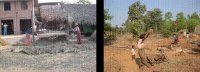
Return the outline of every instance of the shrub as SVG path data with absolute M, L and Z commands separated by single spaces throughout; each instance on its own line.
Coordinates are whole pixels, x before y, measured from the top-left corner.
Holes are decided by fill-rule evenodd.
M 170 37 L 172 34 L 173 33 L 169 30 L 162 30 L 161 33 L 162 36 L 165 37 Z
M 110 40 L 115 40 L 116 39 L 116 35 L 117 33 L 113 31 L 106 31 L 106 34 L 104 36 L 106 37 L 103 39 Z

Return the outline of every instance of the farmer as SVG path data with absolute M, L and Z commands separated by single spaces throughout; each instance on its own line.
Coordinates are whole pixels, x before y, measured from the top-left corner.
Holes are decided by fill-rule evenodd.
M 178 44 L 179 40 L 178 35 L 174 34 L 173 37 L 173 43 L 171 44 Z
M 186 33 L 186 38 L 189 38 L 189 32 Z
M 77 43 L 80 44 L 82 43 L 81 34 L 81 33 L 80 29 L 77 23 L 75 23 L 75 29 L 74 27 L 73 31 L 76 32 L 77 36 Z
M 186 32 L 185 30 L 183 34 L 185 38 L 187 34 L 187 31 Z
M 189 42 L 189 32 L 186 33 L 187 42 Z
M 7 29 L 8 25 L 6 23 L 3 25 L 4 29 L 4 35 L 7 35 Z
M 147 37 L 149 35 L 143 34 L 141 34 L 137 44 L 138 46 L 138 52 L 140 59 L 142 63 L 143 64 L 147 66 L 148 67 L 150 67 L 150 65 L 147 61 L 147 57 L 144 50 L 144 41 Z
M 30 28 L 28 28 L 25 33 L 26 33 L 25 45 L 28 46 L 29 46 L 31 41 L 30 38 L 30 34 L 32 34 L 32 27 Z
M 176 42 L 176 34 L 173 34 L 173 43 L 171 44 L 175 44 Z

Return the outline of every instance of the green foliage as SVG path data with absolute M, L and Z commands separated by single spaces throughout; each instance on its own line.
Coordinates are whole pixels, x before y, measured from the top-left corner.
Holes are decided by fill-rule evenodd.
M 174 31 L 175 33 L 175 26 L 172 21 L 168 20 L 166 20 L 162 26 L 161 24 L 161 27 L 160 32 L 163 37 L 167 37 L 171 36 Z
M 138 1 L 134 3 L 130 6 L 129 7 L 128 16 L 128 20 L 134 21 L 132 20 L 139 20 L 143 17 L 142 13 L 143 15 L 146 10 L 146 6 L 144 5 L 140 5 L 142 4 Z
M 129 31 L 129 32 L 133 31 L 142 32 L 144 28 L 144 25 L 143 16 L 144 18 L 143 14 L 144 14 L 146 10 L 146 6 L 145 5 L 141 5 L 139 1 L 138 1 L 134 3 L 130 6 L 129 5 L 128 18 L 126 21 L 124 25 L 125 25 L 125 30 Z
M 107 20 L 111 20 L 112 18 L 113 17 L 109 14 L 109 10 L 107 9 L 105 10 L 104 11 L 104 24 Z
M 171 21 L 165 21 L 163 25 L 162 26 L 163 29 L 170 30 L 172 25 L 170 22 Z
M 165 22 L 167 20 L 171 20 L 172 16 L 172 13 L 171 12 L 167 12 L 166 14 L 165 12 Z
M 188 18 L 187 27 L 190 32 L 193 32 L 195 28 L 196 25 L 200 25 L 200 19 L 197 13 L 195 12 L 190 15 L 188 15 Z
M 193 19 L 200 20 L 200 19 L 197 13 L 195 12 L 191 15 L 190 19 Z
M 163 23 L 160 27 L 160 32 L 163 37 L 170 37 L 173 33 L 174 31 L 175 33 L 176 28 L 176 24 L 175 26 L 174 21 L 171 20 L 172 16 L 172 13 L 171 12 L 167 12 L 166 14 L 165 12 L 165 19 Z
M 167 12 L 166 14 L 165 12 L 165 19 L 162 25 L 160 27 L 162 28 L 160 28 L 162 32 L 163 31 L 167 31 L 166 30 L 168 31 L 175 32 L 176 26 L 172 20 L 171 21 L 172 15 L 172 13 L 171 12 Z
M 135 31 L 139 33 L 142 32 L 144 32 L 144 30 L 143 30 L 141 25 L 139 21 L 138 23 L 137 19 L 136 21 L 127 21 L 126 24 L 125 30 L 129 32 L 131 32 Z
M 164 37 L 170 37 L 172 34 L 173 33 L 169 30 L 164 29 L 162 30 L 161 31 L 161 35 Z
M 105 23 L 104 26 L 104 30 L 107 31 L 111 31 L 112 29 L 111 24 L 107 23 Z
M 180 13 L 177 13 L 176 17 L 177 17 L 176 21 L 178 22 L 178 26 L 177 31 L 182 30 L 180 29 L 185 29 L 186 27 L 186 18 L 184 17 L 184 13 L 182 12 L 178 12 Z
M 200 25 L 200 21 L 196 19 L 190 19 L 188 23 L 188 30 L 191 32 L 195 31 L 194 30 L 196 25 Z
M 116 32 L 112 32 L 109 36 L 108 34 L 108 39 L 113 40 L 117 39 L 116 38 Z
M 115 31 L 106 31 L 106 35 L 105 33 L 104 38 L 106 40 L 115 40 L 117 35 L 117 32 Z
M 144 18 L 146 30 L 150 29 L 154 29 L 158 30 L 160 26 L 162 23 L 162 13 L 160 9 L 158 8 L 153 9 L 152 11 L 148 11 L 145 16 L 145 20 Z
M 104 11 L 104 30 L 107 31 L 111 31 L 112 29 L 111 24 L 106 21 L 110 21 L 112 18 L 112 16 L 107 12 L 110 10 L 107 9 L 105 10 Z

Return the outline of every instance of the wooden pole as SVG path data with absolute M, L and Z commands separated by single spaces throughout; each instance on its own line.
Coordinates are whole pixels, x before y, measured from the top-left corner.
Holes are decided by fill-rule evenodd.
M 34 17 L 35 19 L 34 6 L 34 1 L 36 0 L 32 0 L 32 32 L 33 42 L 33 46 L 35 42 L 34 34 L 35 32 L 35 22 L 33 21 L 35 21 Z

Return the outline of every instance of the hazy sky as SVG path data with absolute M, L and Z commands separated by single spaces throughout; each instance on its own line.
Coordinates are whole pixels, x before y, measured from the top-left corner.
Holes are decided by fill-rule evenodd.
M 193 12 L 197 12 L 197 15 L 198 13 L 200 17 L 200 0 L 104 0 L 104 7 L 105 9 L 109 9 L 109 13 L 113 16 L 115 17 L 111 20 L 111 24 L 113 24 L 113 26 L 117 25 L 121 26 L 122 23 L 124 23 L 128 16 L 128 7 L 132 4 L 137 1 L 139 1 L 142 3 L 140 4 L 145 4 L 147 9 L 148 10 L 152 10 L 154 8 L 160 8 L 162 12 L 163 16 L 166 12 L 171 11 L 173 15 L 173 19 L 176 19 L 176 14 L 179 12 L 183 12 L 186 17 L 188 13 L 189 14 L 192 14 Z
M 69 3 L 75 3 L 79 1 L 80 0 L 38 0 L 39 3 L 50 2 L 61 2 L 61 1 Z M 87 0 L 89 1 L 93 4 L 96 4 L 96 0 Z

